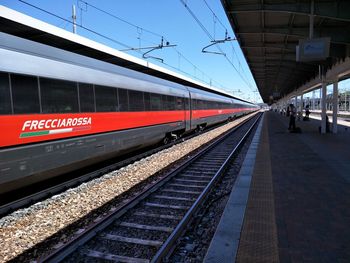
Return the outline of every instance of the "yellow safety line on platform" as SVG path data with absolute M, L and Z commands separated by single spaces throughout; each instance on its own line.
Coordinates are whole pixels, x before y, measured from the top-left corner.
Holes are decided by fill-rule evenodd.
M 277 230 L 275 216 L 274 200 L 272 178 L 270 151 L 268 133 L 268 126 L 266 123 L 266 115 L 265 115 L 262 132 L 261 140 L 258 149 L 257 155 L 248 201 L 238 250 L 236 262 L 240 263 L 247 262 L 260 262 L 277 263 L 279 262 Z

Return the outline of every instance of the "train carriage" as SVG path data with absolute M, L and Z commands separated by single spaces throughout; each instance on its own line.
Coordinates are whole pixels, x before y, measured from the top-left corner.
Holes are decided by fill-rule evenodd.
M 205 91 L 148 75 L 95 59 L 0 32 L 0 128 L 3 134 L 0 138 L 0 193 L 2 193 L 70 171 L 149 145 L 178 136 L 186 132 L 229 119 L 235 116 L 255 109 L 255 105 L 213 92 Z

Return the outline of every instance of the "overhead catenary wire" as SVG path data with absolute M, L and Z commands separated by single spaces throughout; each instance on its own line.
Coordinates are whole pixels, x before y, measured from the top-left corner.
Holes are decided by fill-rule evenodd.
M 131 26 L 142 30 L 143 31 L 151 34 L 158 37 L 165 37 L 157 33 L 134 24 L 128 21 L 113 14 L 96 6 L 91 4 L 87 2 L 82 0 L 78 0 L 78 1 L 83 3 L 97 10 L 114 18 Z
M 219 23 L 225 31 L 227 35 L 228 29 L 226 27 L 216 14 L 207 2 L 206 0 L 203 0 L 208 9 L 212 12 L 213 16 L 215 19 L 215 20 L 219 22 Z M 232 49 L 233 52 L 236 57 L 237 60 L 239 64 L 241 64 L 235 50 L 232 42 L 230 42 Z
M 212 41 L 216 40 L 214 38 L 207 29 L 201 22 L 194 13 L 188 5 L 184 0 L 180 0 L 180 1 L 184 6 L 193 18 L 204 32 L 208 37 L 211 41 Z M 234 69 L 247 86 L 252 92 L 254 91 L 250 83 L 244 78 L 240 72 L 236 67 L 232 61 L 224 54 L 224 56 L 225 58 Z M 220 46 L 216 46 L 217 50 L 218 48 L 221 53 L 224 53 L 221 47 Z M 210 10 L 213 12 L 211 8 L 209 6 L 205 0 L 206 5 L 210 8 Z M 221 21 L 219 22 L 224 26 Z M 225 27 L 224 27 L 225 29 L 227 28 Z M 215 13 L 214 14 L 216 17 Z
M 212 12 L 213 16 L 219 23 L 225 31 L 226 32 L 228 32 L 228 30 L 224 24 L 219 18 L 214 11 L 210 6 L 206 0 L 203 0 L 208 9 Z M 248 79 L 248 78 L 243 70 L 240 60 L 238 57 L 237 52 L 236 52 L 232 42 L 230 42 L 231 48 L 232 48 L 233 56 L 234 54 L 237 60 L 239 65 L 239 69 L 241 69 L 243 74 L 246 79 Z
M 127 51 L 137 51 L 145 49 L 151 49 L 155 47 L 151 46 L 153 47 L 141 47 L 141 41 L 147 42 L 153 45 L 158 45 L 154 42 L 146 41 L 140 37 L 145 32 L 160 38 L 162 42 L 164 38 L 165 39 L 167 43 L 168 41 L 164 37 L 164 36 L 145 28 L 130 22 L 125 19 L 103 9 L 91 4 L 86 1 L 82 0 L 77 0 L 79 6 L 79 3 L 83 3 L 86 7 L 90 7 L 100 12 L 113 18 L 130 26 L 135 28 L 137 33 L 137 38 L 139 42 L 139 44 L 138 48 L 130 47 L 132 48 L 130 48 L 119 50 L 124 52 Z M 145 58 L 144 55 L 143 58 Z M 141 53 L 143 52 L 138 52 Z
M 166 37 L 143 27 L 130 22 L 125 19 L 118 16 L 89 3 L 86 1 L 82 0 L 78 0 L 78 2 L 83 3 L 87 6 L 89 6 L 97 10 L 126 24 L 135 28 L 137 28 L 136 29 L 138 33 L 138 38 L 140 42 L 141 40 L 139 31 L 140 32 L 146 32 L 155 36 L 162 38 L 167 42 L 170 42 Z M 177 48 L 173 47 L 173 49 L 178 55 L 179 56 L 185 59 L 185 61 L 189 63 L 195 70 L 195 71 L 198 70 L 201 74 L 205 76 L 210 80 L 214 79 L 200 69 L 180 52 Z M 163 61 L 162 63 L 185 74 L 194 77 L 199 80 L 201 80 L 200 79 L 191 74 L 187 73 L 183 71 L 178 68 L 171 66 Z M 127 50 L 121 50 L 124 51 L 136 51 L 137 49 L 135 48 L 130 48 Z M 221 88 L 227 89 L 227 88 L 223 86 L 223 85 L 216 81 L 214 83 L 218 83 Z M 141 46 L 140 43 L 138 48 L 140 51 L 141 50 Z M 220 22 L 219 20 L 220 24 L 222 24 L 221 20 Z M 151 43 L 154 44 L 156 43 Z
M 244 76 L 241 73 L 239 69 L 237 69 L 233 62 L 225 55 L 224 55 L 226 59 L 231 65 L 238 74 L 240 77 L 248 87 L 250 90 L 254 92 L 254 88 L 253 90 L 251 83 L 246 79 L 246 76 Z M 208 4 L 205 0 L 203 0 L 205 3 L 207 7 L 208 7 L 215 17 L 217 17 L 217 18 L 219 22 L 225 30 L 227 33 L 227 29 L 221 21 L 222 20 L 219 20 L 215 13 Z M 215 46 L 220 50 L 223 54 L 223 52 L 220 46 Z M 239 65 L 241 68 L 241 64 L 237 56 L 236 56 L 238 63 L 239 61 Z M 231 41 L 231 45 L 234 52 L 234 48 L 232 43 Z M 245 75 L 244 72 L 242 73 Z
M 106 39 L 123 47 L 137 52 L 141 54 L 143 53 L 139 51 L 126 44 L 123 43 L 117 40 L 107 36 L 89 28 L 84 26 L 81 24 L 75 24 L 79 27 L 87 31 Z M 65 18 L 51 12 L 35 5 L 30 3 L 23 0 L 17 0 L 20 2 L 48 14 L 53 16 L 64 21 L 66 23 L 74 24 L 73 23 L 73 22 L 68 19 Z M 81 1 L 82 2 L 86 3 L 87 2 Z M 140 29 L 145 30 L 145 29 L 140 28 Z
M 209 5 L 206 0 L 203 0 L 206 5 L 208 8 L 212 13 L 216 20 L 217 21 L 218 21 L 225 30 L 226 32 L 227 30 L 227 28 L 226 27 L 219 18 L 213 10 Z
M 117 44 L 122 46 L 126 48 L 132 48 L 126 44 L 102 34 L 96 31 L 81 25 L 77 24 L 75 24 L 79 27 L 90 32 L 106 39 Z M 18 1 L 23 3 L 36 9 L 51 15 L 55 17 L 65 21 L 71 24 L 73 24 L 73 22 L 65 18 L 55 14 L 51 12 L 34 5 L 23 0 L 18 0 Z
M 195 75 L 189 73 L 164 62 L 161 63 L 175 70 L 200 81 L 203 81 L 211 86 L 213 82 L 218 84 L 216 85 L 225 90 L 228 89 L 217 81 L 213 80 L 214 79 L 199 68 L 174 47 L 172 47 L 177 54 L 193 67 L 195 71 L 199 71 L 201 74 L 209 79 L 208 81 L 199 78 Z M 130 46 L 117 40 L 105 35 L 98 32 L 82 25 L 82 20 L 80 24 L 76 24 L 78 27 L 103 38 L 114 43 L 119 45 L 127 49 L 134 49 Z M 67 24 L 73 24 L 73 22 L 52 12 L 51 12 L 40 7 L 30 3 L 24 0 L 17 0 L 20 2 L 40 11 L 50 15 L 59 19 L 63 21 Z M 124 22 L 136 28 L 140 39 L 140 32 L 148 32 L 156 36 L 161 37 L 161 35 L 129 22 L 124 19 L 118 17 L 114 15 L 112 15 L 114 18 Z M 138 50 L 132 50 L 137 53 L 141 54 L 143 53 Z M 87 2 L 80 0 L 78 2 L 89 4 Z M 164 40 L 168 41 L 165 37 Z

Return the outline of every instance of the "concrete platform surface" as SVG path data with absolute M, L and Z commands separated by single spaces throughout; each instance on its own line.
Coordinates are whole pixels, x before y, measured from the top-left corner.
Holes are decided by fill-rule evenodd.
M 286 262 L 350 262 L 350 134 L 347 128 L 341 127 L 338 134 L 319 134 L 318 129 L 320 125 L 320 120 L 302 121 L 297 121 L 297 126 L 301 128 L 302 133 L 291 133 L 287 130 L 289 119 L 275 112 L 266 112 L 264 118 L 259 144 L 250 187 L 248 200 L 244 216 L 244 220 L 239 239 L 238 251 L 222 256 L 219 261 L 212 257 L 210 262 Z M 219 239 L 214 237 L 210 249 L 215 250 L 223 245 L 214 241 Z M 229 230 L 233 226 L 227 220 L 238 216 L 227 215 L 225 228 Z M 217 234 L 228 233 L 222 228 Z

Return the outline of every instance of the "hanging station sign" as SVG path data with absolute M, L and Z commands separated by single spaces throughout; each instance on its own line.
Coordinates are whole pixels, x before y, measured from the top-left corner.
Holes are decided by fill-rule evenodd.
M 326 59 L 329 55 L 330 44 L 330 40 L 329 36 L 324 38 L 318 38 L 299 40 L 299 44 L 296 48 L 296 61 L 300 62 L 317 61 L 321 61 Z

